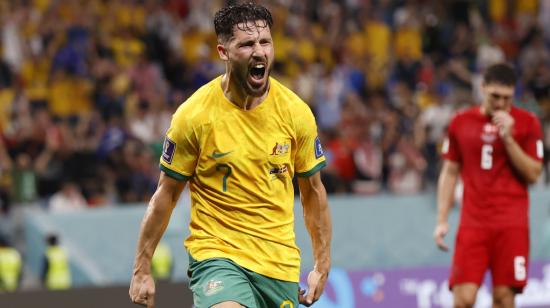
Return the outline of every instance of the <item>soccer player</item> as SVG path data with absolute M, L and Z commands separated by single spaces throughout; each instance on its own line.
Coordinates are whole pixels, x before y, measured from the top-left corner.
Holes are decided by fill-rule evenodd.
M 533 114 L 512 106 L 516 76 L 513 68 L 506 64 L 495 64 L 486 70 L 482 87 L 484 99 L 481 105 L 470 108 L 455 115 L 448 128 L 448 135 L 442 149 L 444 161 L 438 183 L 438 213 L 434 236 L 437 246 L 444 251 L 449 250 L 443 239 L 448 231 L 448 215 L 453 203 L 455 185 L 460 174 L 464 185 L 463 201 L 449 283 L 454 296 L 454 307 L 473 307 L 477 292 L 487 269 L 491 271 L 493 288 L 493 307 L 514 307 L 515 294 L 521 293 L 527 282 L 529 245 L 528 210 L 528 184 L 536 182 L 542 169 L 543 148 L 540 123 Z
M 331 221 L 324 187 L 320 179 L 319 170 L 326 165 L 313 114 L 308 106 L 292 92 L 269 75 L 275 58 L 271 30 L 273 22 L 271 14 L 267 9 L 257 4 L 248 3 L 225 7 L 216 13 L 214 23 L 218 40 L 217 51 L 226 65 L 226 72 L 201 88 L 179 107 L 173 116 L 171 126 L 167 132 L 160 162 L 161 173 L 157 190 L 151 200 L 142 222 L 129 294 L 133 302 L 149 307 L 154 305 L 155 286 L 150 272 L 151 256 L 168 223 L 172 211 L 186 183 L 190 183 L 191 207 L 190 235 L 184 243 L 189 255 L 189 286 L 193 293 L 195 306 L 201 308 L 260 307 L 297 308 L 300 303 L 308 306 L 314 303 L 322 294 L 330 266 Z M 299 289 L 300 252 L 295 243 L 293 208 L 294 200 L 292 178 L 297 175 L 306 226 L 311 237 L 315 265 L 307 279 L 307 291 Z

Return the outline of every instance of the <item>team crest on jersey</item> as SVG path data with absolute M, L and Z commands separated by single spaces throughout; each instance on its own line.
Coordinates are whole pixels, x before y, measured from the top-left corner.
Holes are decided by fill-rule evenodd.
M 162 158 L 166 163 L 171 164 L 174 156 L 176 147 L 176 143 L 175 142 L 171 140 L 166 136 L 164 141 L 163 148 Z
M 283 142 L 283 143 L 276 142 L 275 146 L 273 147 L 272 152 L 270 155 L 277 156 L 279 156 L 287 154 L 289 152 L 290 146 L 287 142 Z
M 494 142 L 497 138 L 498 134 L 498 127 L 495 125 L 491 123 L 487 123 L 483 126 L 483 130 L 481 135 L 481 139 L 486 143 L 490 143 Z
M 217 280 L 209 280 L 204 287 L 204 293 L 206 296 L 210 296 L 215 294 L 222 290 L 224 288 L 223 283 L 223 281 Z

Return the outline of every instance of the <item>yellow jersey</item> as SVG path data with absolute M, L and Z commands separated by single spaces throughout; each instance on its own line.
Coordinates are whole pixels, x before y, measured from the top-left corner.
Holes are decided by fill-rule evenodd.
M 170 128 L 167 132 L 160 161 L 160 168 L 169 176 L 178 180 L 188 180 L 190 184 L 191 207 L 190 235 L 185 241 L 185 246 L 192 257 L 199 261 L 211 258 L 228 258 L 245 268 L 275 279 L 298 282 L 300 270 L 300 252 L 295 243 L 293 207 L 294 203 L 294 191 L 292 182 L 293 176 L 310 176 L 326 165 L 314 117 L 309 107 L 298 96 L 274 79 L 270 77 L 270 89 L 264 101 L 252 110 L 244 110 L 230 102 L 223 93 L 220 76 L 202 87 L 180 106 L 173 116 Z

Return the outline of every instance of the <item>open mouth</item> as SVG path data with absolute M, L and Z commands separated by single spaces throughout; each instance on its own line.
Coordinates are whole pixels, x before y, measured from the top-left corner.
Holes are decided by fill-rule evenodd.
M 250 69 L 250 75 L 255 81 L 259 81 L 263 79 L 266 71 L 266 67 L 265 64 L 261 63 L 259 64 L 257 64 Z

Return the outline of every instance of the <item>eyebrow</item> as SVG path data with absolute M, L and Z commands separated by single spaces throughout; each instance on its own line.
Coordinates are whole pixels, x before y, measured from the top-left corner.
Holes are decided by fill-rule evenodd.
M 513 97 L 513 94 L 508 95 L 494 92 L 489 92 L 489 95 L 497 99 L 503 98 L 505 99 L 509 99 Z

